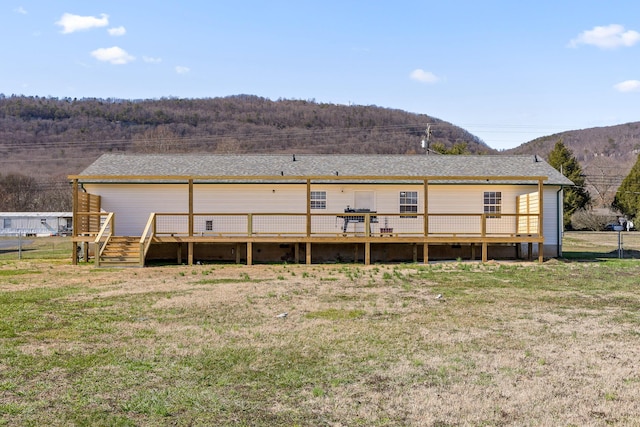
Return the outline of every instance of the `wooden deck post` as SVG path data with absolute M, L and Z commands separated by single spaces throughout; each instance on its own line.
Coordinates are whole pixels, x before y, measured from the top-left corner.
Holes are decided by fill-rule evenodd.
M 192 237 L 194 232 L 194 226 L 193 195 L 194 197 L 193 190 L 194 190 L 193 183 L 193 179 L 189 179 L 188 184 L 188 207 L 189 213 L 188 220 L 189 236 Z
M 486 263 L 488 259 L 488 244 L 486 240 L 486 227 L 487 215 L 482 213 L 481 218 L 481 226 L 482 248 L 482 263 Z
M 365 243 L 365 253 L 364 258 L 365 256 L 364 263 L 366 265 L 370 265 L 371 261 L 371 252 L 370 247 L 371 243 L 368 241 L 366 242 Z
M 78 242 L 74 241 L 72 247 L 73 252 L 72 257 L 72 265 L 76 265 L 78 264 L 78 260 L 79 254 L 78 255 L 79 249 L 79 247 Z
M 306 183 L 306 235 L 307 239 L 311 239 L 311 233 L 312 229 L 311 224 L 311 180 L 307 178 Z M 312 260 L 311 253 L 311 242 L 307 240 L 305 250 L 306 264 L 310 265 Z
M 364 245 L 364 264 L 366 265 L 370 265 L 370 242 L 368 239 L 370 238 L 371 232 L 370 234 L 371 228 L 370 230 L 371 224 L 371 218 L 370 214 L 366 214 L 365 217 L 365 236 L 367 240 Z
M 236 264 L 240 264 L 241 259 L 240 250 L 241 246 L 240 243 L 236 243 L 235 252 L 235 260 Z
M 423 229 L 424 237 L 428 239 L 428 232 L 429 228 L 428 224 L 429 220 L 428 213 L 429 213 L 428 204 L 428 181 L 426 178 L 423 183 L 423 199 L 424 197 L 423 206 L 424 213 L 423 224 Z
M 307 178 L 306 183 L 306 234 L 307 238 L 310 238 L 312 229 L 311 224 L 311 180 Z
M 298 264 L 300 263 L 300 246 L 298 242 L 297 241 L 294 245 L 294 261 L 297 265 Z
M 423 247 L 423 263 L 428 265 L 429 259 L 428 247 L 429 229 L 429 222 L 428 185 L 428 180 L 424 178 L 423 185 L 423 232 L 423 236 L 425 239 Z
M 73 243 L 72 248 L 73 252 L 72 257 L 72 265 L 78 265 L 78 253 L 79 247 L 77 242 L 75 238 L 78 234 L 78 226 L 79 222 L 77 212 L 78 214 L 78 179 L 73 179 L 73 190 L 72 215 L 72 235 Z
M 189 212 L 188 219 L 188 231 L 189 237 L 192 237 L 194 232 L 193 194 L 194 189 L 193 184 L 193 179 L 188 179 L 188 208 Z M 194 255 L 194 243 L 189 241 L 188 246 L 188 265 L 193 265 Z
M 544 207 L 543 202 L 544 198 L 543 187 L 543 179 L 540 178 L 538 181 L 538 191 L 539 195 L 538 200 L 539 209 L 538 224 L 538 231 L 540 239 L 538 245 L 538 257 L 539 263 L 543 263 L 544 257 L 544 248 L 543 217 Z
M 252 254 L 253 256 L 252 242 L 248 241 L 250 242 L 247 242 L 247 255 L 246 253 L 247 265 L 250 266 L 253 264 Z

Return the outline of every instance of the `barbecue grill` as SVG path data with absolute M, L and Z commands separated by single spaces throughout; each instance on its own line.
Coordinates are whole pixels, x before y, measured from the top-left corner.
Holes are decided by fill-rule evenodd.
M 351 214 L 349 215 L 341 215 L 337 217 L 343 219 L 343 233 L 347 232 L 348 225 L 351 223 L 365 223 L 365 215 L 353 215 L 360 213 L 376 213 L 376 211 L 372 211 L 369 209 L 355 209 L 348 207 L 344 211 L 345 214 Z M 370 223 L 378 223 L 378 219 L 377 216 L 370 216 Z M 371 229 L 369 231 L 371 234 Z

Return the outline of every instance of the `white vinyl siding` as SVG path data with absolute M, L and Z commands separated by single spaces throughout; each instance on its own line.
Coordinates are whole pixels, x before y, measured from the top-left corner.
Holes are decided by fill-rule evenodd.
M 253 225 L 260 226 L 261 221 L 268 221 L 260 213 L 300 214 L 299 217 L 276 216 L 277 226 L 289 232 L 305 232 L 307 201 L 307 184 L 272 183 L 268 184 L 196 184 L 194 185 L 193 206 L 195 214 L 218 213 L 256 214 Z M 422 185 L 390 184 L 312 184 L 311 192 L 326 192 L 326 209 L 314 213 L 314 232 L 340 233 L 343 224 L 338 215 L 348 207 L 356 206 L 356 192 L 371 192 L 373 208 L 378 214 L 381 223 L 372 224 L 372 231 L 376 233 L 379 227 L 392 228 L 397 232 L 404 229 L 421 232 L 423 228 L 424 192 Z M 89 193 L 102 196 L 102 210 L 116 213 L 115 224 L 116 234 L 137 236 L 141 234 L 151 213 L 188 213 L 188 184 L 83 184 Z M 428 200 L 430 213 L 459 213 L 480 214 L 484 212 L 484 191 L 501 191 L 501 213 L 516 213 L 516 196 L 537 191 L 537 185 L 433 185 L 428 187 Z M 557 193 L 559 186 L 546 188 L 544 194 L 544 232 L 546 245 L 557 245 L 558 227 Z M 400 192 L 417 192 L 417 218 L 400 218 L 399 196 Z M 220 218 L 201 216 L 194 218 L 194 233 L 221 232 Z M 238 233 L 247 233 L 246 221 L 233 226 Z M 435 219 L 430 221 L 430 233 L 437 224 Z M 386 225 L 382 219 L 384 214 L 389 214 Z M 456 226 L 463 233 L 465 225 Z M 454 219 L 444 217 L 443 221 L 453 221 Z M 501 219 L 491 219 L 499 225 Z M 471 230 L 475 225 L 470 223 L 467 227 Z
M 115 213 L 115 229 L 116 235 L 133 236 L 141 236 L 151 213 L 163 212 L 188 213 L 188 184 L 85 184 L 84 186 L 89 193 L 101 196 L 101 207 L 103 211 Z M 179 226 L 184 228 L 186 223 L 186 216 L 183 224 Z

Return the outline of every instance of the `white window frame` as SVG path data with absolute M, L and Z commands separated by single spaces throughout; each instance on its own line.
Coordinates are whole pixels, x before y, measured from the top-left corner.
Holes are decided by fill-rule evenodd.
M 399 194 L 399 213 L 401 214 L 400 218 L 417 218 L 418 208 L 418 191 L 401 191 Z M 408 214 L 410 215 L 403 215 Z
M 310 208 L 313 210 L 326 210 L 327 196 L 327 191 L 310 191 Z
M 501 214 L 502 200 L 502 191 L 485 191 L 483 194 L 483 204 L 484 208 L 483 211 L 487 218 L 500 218 Z

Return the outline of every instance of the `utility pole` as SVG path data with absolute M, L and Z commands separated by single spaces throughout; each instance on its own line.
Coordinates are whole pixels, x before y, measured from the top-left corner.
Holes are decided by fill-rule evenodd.
M 427 127 L 425 131 L 425 135 L 422 140 L 421 143 L 422 148 L 425 149 L 427 155 L 429 154 L 430 148 L 431 127 L 431 125 L 427 123 Z

